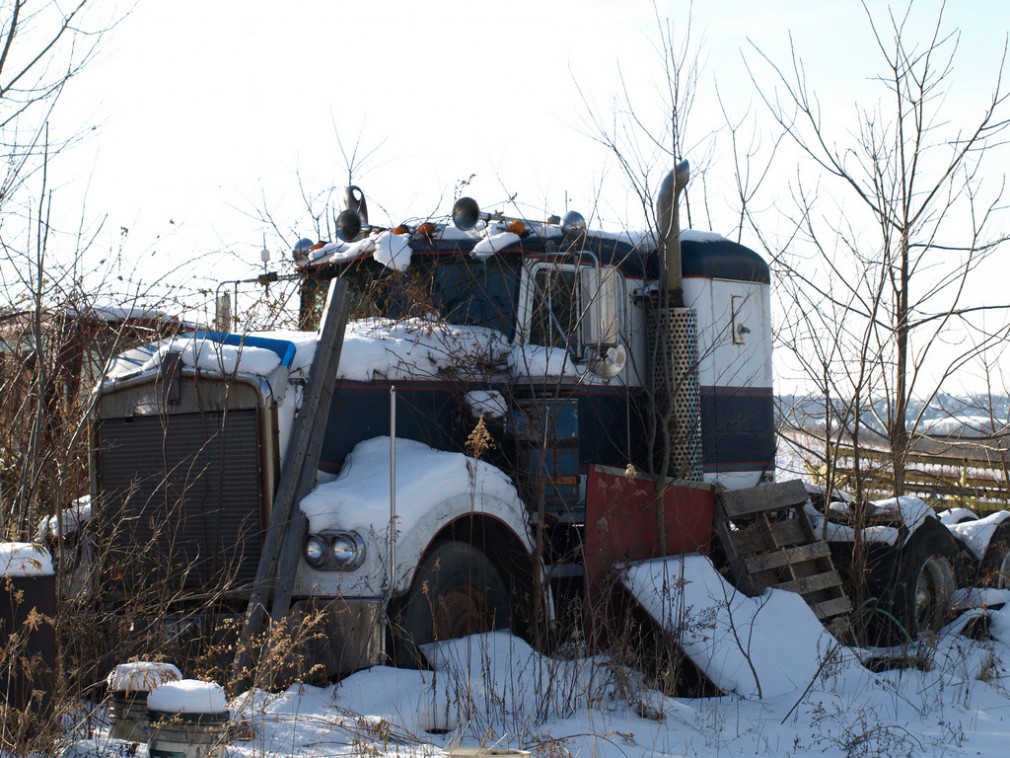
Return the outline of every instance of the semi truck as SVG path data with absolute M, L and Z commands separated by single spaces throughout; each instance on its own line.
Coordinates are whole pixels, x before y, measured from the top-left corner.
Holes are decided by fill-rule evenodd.
M 449 216 L 388 227 L 370 226 L 363 191 L 350 186 L 331 241 L 300 240 L 292 250 L 299 293 L 298 329 L 250 333 L 194 331 L 122 354 L 96 392 L 91 421 L 91 502 L 96 598 L 138 624 L 145 613 L 174 634 L 191 630 L 207 613 L 242 616 L 252 601 L 281 594 L 286 618 L 314 618 L 323 628 L 309 657 L 333 676 L 382 662 L 416 663 L 425 643 L 505 627 L 529 637 L 587 615 L 615 564 L 658 555 L 699 552 L 725 562 L 741 548 L 730 544 L 760 513 L 766 530 L 804 518 L 828 549 L 801 552 L 831 561 L 849 592 L 854 581 L 909 638 L 942 622 L 957 583 L 972 583 L 991 569 L 999 585 L 1007 569 L 1007 513 L 981 519 L 962 511 L 944 521 L 923 503 L 902 497 L 866 506 L 805 486 L 800 507 L 750 507 L 727 514 L 726 493 L 743 493 L 755 503 L 776 492 L 770 267 L 757 252 L 713 233 L 681 230 L 677 208 L 689 171 L 684 162 L 669 173 L 657 195 L 656 229 L 596 231 L 575 211 L 539 222 L 485 210 L 469 197 L 457 200 Z M 316 460 L 310 490 L 294 506 L 298 518 L 273 519 L 286 534 L 294 530 L 299 552 L 291 565 L 265 577 L 260 569 L 284 467 L 298 424 L 305 420 L 314 356 L 330 334 L 316 330 L 334 301 L 335 282 L 342 282 L 348 321 L 340 328 L 339 365 L 324 390 L 329 409 L 309 441 Z M 825 617 L 845 616 L 853 605 L 838 597 Z M 856 544 L 868 545 L 869 561 L 853 562 Z

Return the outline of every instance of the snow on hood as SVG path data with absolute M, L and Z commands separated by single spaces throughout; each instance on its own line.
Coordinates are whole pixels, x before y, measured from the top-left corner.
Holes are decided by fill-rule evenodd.
M 9 542 L 0 544 L 0 576 L 12 578 L 21 578 L 51 576 L 54 572 L 51 555 L 45 547 L 32 543 Z
M 398 439 L 396 445 L 396 491 L 398 530 L 406 532 L 412 529 L 420 517 L 438 503 L 458 495 L 472 494 L 477 499 L 487 496 L 518 504 L 518 496 L 509 478 L 496 467 L 458 453 L 439 451 L 414 440 Z M 331 529 L 357 529 L 363 531 L 384 531 L 390 519 L 389 477 L 390 467 L 390 437 L 378 437 L 358 443 L 347 458 L 338 479 L 317 486 L 299 505 L 308 519 L 310 532 L 318 533 Z
M 503 374 L 507 371 L 512 377 L 537 379 L 563 377 L 594 384 L 608 382 L 573 360 L 564 348 L 534 345 L 512 344 L 502 332 L 486 327 L 451 324 L 426 318 L 395 319 L 367 318 L 348 322 L 345 334 L 337 377 L 355 381 L 436 379 L 446 375 Z M 231 345 L 209 337 L 175 337 L 123 356 L 114 362 L 108 376 L 112 379 L 132 373 L 158 369 L 169 352 L 180 353 L 184 366 L 224 374 L 243 374 L 268 377 L 283 361 L 276 349 L 262 346 L 257 342 L 289 343 L 295 349 L 290 368 L 292 376 L 305 375 L 310 367 L 318 340 L 318 333 L 278 330 L 226 336 L 240 343 Z
M 227 374 L 240 373 L 268 377 L 281 363 L 282 359 L 277 350 L 257 343 L 290 344 L 294 354 L 290 367 L 292 371 L 307 371 L 311 364 L 318 340 L 318 333 L 292 330 L 276 330 L 250 333 L 246 335 L 226 335 L 240 344 L 230 344 L 201 334 L 177 336 L 127 352 L 113 360 L 107 376 L 111 379 L 140 371 L 154 370 L 161 366 L 166 355 L 171 352 L 179 353 L 185 367 Z
M 576 363 L 566 349 L 549 346 L 510 344 L 505 334 L 486 327 L 456 325 L 420 318 L 397 321 L 383 318 L 372 318 L 349 322 L 345 335 L 338 374 L 341 378 L 359 381 L 416 379 L 434 379 L 446 374 L 483 375 L 508 372 L 511 377 L 539 379 L 563 377 L 590 384 L 602 384 L 608 381 Z
M 180 353 L 184 366 L 229 375 L 239 373 L 266 376 L 280 365 L 281 357 L 271 350 L 247 345 L 239 346 L 225 345 L 210 340 L 189 339 L 175 341 L 170 344 L 164 345 L 141 367 L 142 371 L 152 370 L 160 366 L 169 352 Z
M 557 347 L 534 345 L 515 346 L 508 356 L 510 374 L 517 377 L 527 377 L 531 378 L 572 376 L 586 379 L 591 382 L 598 378 L 586 371 L 580 369 L 566 349 Z
M 372 318 L 349 322 L 345 333 L 338 374 L 342 378 L 361 381 L 377 379 L 415 379 L 436 378 L 448 370 L 468 372 L 478 367 L 504 366 L 509 345 L 503 334 L 490 328 L 471 326 L 459 326 L 418 318 L 397 321 L 383 318 Z

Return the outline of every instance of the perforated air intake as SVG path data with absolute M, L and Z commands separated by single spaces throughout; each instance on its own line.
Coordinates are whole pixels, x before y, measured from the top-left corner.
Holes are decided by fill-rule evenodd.
M 648 308 L 647 325 L 649 344 L 654 360 L 652 379 L 656 401 L 655 408 L 658 426 L 656 460 L 665 459 L 663 447 L 669 447 L 668 477 L 698 481 L 703 479 L 700 384 L 698 376 L 697 329 L 697 317 L 694 309 L 658 306 Z

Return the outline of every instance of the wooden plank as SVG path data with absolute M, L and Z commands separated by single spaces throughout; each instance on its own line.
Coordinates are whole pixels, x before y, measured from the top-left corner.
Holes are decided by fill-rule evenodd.
M 293 502 L 288 505 L 289 518 L 277 563 L 275 592 L 270 617 L 276 622 L 285 616 L 290 609 L 294 578 L 307 528 L 307 520 L 297 504 L 315 487 L 324 438 L 349 314 L 348 284 L 346 280 L 333 280 L 327 304 L 326 320 L 318 342 L 327 342 L 326 363 L 320 367 L 323 383 L 311 423 L 310 443 L 303 457 Z M 330 309 L 337 311 L 335 317 L 330 316 Z
M 757 521 L 740 526 L 730 531 L 736 550 L 741 553 L 762 552 L 788 546 L 807 543 L 814 539 L 812 532 L 802 518 L 785 519 L 780 521 L 767 521 L 760 515 Z
M 778 549 L 767 553 L 747 555 L 744 559 L 744 563 L 750 573 L 754 573 L 762 571 L 784 567 L 788 565 L 830 556 L 830 550 L 827 544 L 823 542 L 815 542 L 810 544 Z
M 788 509 L 806 501 L 807 495 L 805 485 L 799 479 L 788 482 L 771 484 L 739 490 L 722 492 L 719 497 L 727 516 L 731 520 L 745 516 Z
M 714 517 L 714 532 L 723 549 L 730 569 L 733 575 L 733 584 L 745 594 L 752 595 L 758 594 L 767 585 L 761 586 L 757 585 L 748 574 L 742 560 L 734 539 L 735 531 L 730 529 L 730 525 L 723 508 L 716 497 Z
M 771 535 L 762 524 L 756 523 L 728 531 L 729 538 L 733 544 L 734 552 L 743 555 L 763 552 L 774 549 L 776 546 L 772 540 Z
M 811 604 L 811 608 L 818 619 L 822 620 L 850 612 L 852 608 L 851 604 L 847 596 L 843 596 Z
M 832 570 L 810 576 L 800 577 L 794 580 L 777 585 L 777 588 L 802 594 L 833 588 L 833 587 L 841 589 L 841 578 L 837 571 L 833 569 Z
M 749 594 L 755 594 L 768 587 L 775 587 L 800 594 L 821 621 L 849 612 L 851 608 L 838 572 L 834 570 L 829 546 L 815 534 L 803 507 L 808 498 L 803 482 L 794 481 L 777 485 L 720 493 L 716 511 L 716 533 L 722 544 L 738 587 Z M 787 517 L 773 520 L 767 515 L 785 512 Z
M 249 601 L 234 664 L 236 677 L 241 679 L 248 677 L 252 660 L 252 639 L 265 628 L 268 617 L 266 605 L 271 592 L 284 591 L 279 585 L 278 576 L 285 542 L 291 543 L 293 538 L 286 536 L 298 531 L 295 543 L 299 548 L 305 523 L 296 505 L 314 483 L 321 447 L 316 441 L 321 439 L 322 433 L 317 427 L 324 426 L 328 417 L 336 371 L 349 312 L 348 285 L 345 280 L 334 279 L 330 285 L 329 302 L 312 363 L 308 383 L 304 391 L 302 405 L 296 416 L 282 466 L 281 473 L 261 551 L 260 560 Z M 289 599 L 291 576 L 286 576 L 287 594 Z
M 811 537 L 803 519 L 797 518 L 792 518 L 769 523 L 770 534 L 777 547 L 784 547 L 809 542 Z

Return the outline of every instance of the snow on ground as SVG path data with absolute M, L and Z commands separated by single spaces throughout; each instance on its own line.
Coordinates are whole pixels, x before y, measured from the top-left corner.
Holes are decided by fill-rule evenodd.
M 767 616 L 763 631 L 739 623 L 740 645 L 719 636 L 720 622 L 691 610 L 695 637 L 704 640 L 706 626 L 712 630 L 713 661 L 747 662 L 742 648 L 750 644 L 751 657 L 760 656 L 757 671 L 767 685 L 761 699 L 751 692 L 706 698 L 669 697 L 649 687 L 642 675 L 607 656 L 543 656 L 507 632 L 489 633 L 429 646 L 430 672 L 374 666 L 328 687 L 297 685 L 277 694 L 253 690 L 227 703 L 237 727 L 224 755 L 236 758 L 271 756 L 438 756 L 454 745 L 522 749 L 547 758 L 566 756 L 629 758 L 652 756 L 774 755 L 1003 756 L 1010 736 L 1010 610 L 970 610 L 935 638 L 903 651 L 918 666 L 875 673 L 855 660 L 857 651 L 843 648 L 826 656 L 821 645 L 826 636 L 801 604 L 777 601 L 780 591 L 753 600 L 729 595 L 722 616 L 740 621 Z M 695 557 L 663 571 L 696 586 L 692 603 L 700 603 L 704 592 L 719 596 L 728 590 L 704 559 Z M 104 727 L 67 745 L 66 756 L 147 755 L 146 751 L 106 737 Z M 965 635 L 968 620 L 988 619 L 989 634 Z
M 643 561 L 628 567 L 625 583 L 654 620 L 665 627 L 678 630 L 685 652 L 721 690 L 752 698 L 767 697 L 796 691 L 814 678 L 822 660 L 837 652 L 837 642 L 823 628 L 798 594 L 775 589 L 753 599 L 736 591 L 716 570 L 707 556 L 689 555 L 682 558 Z M 792 651 L 788 657 L 777 655 L 783 648 Z

